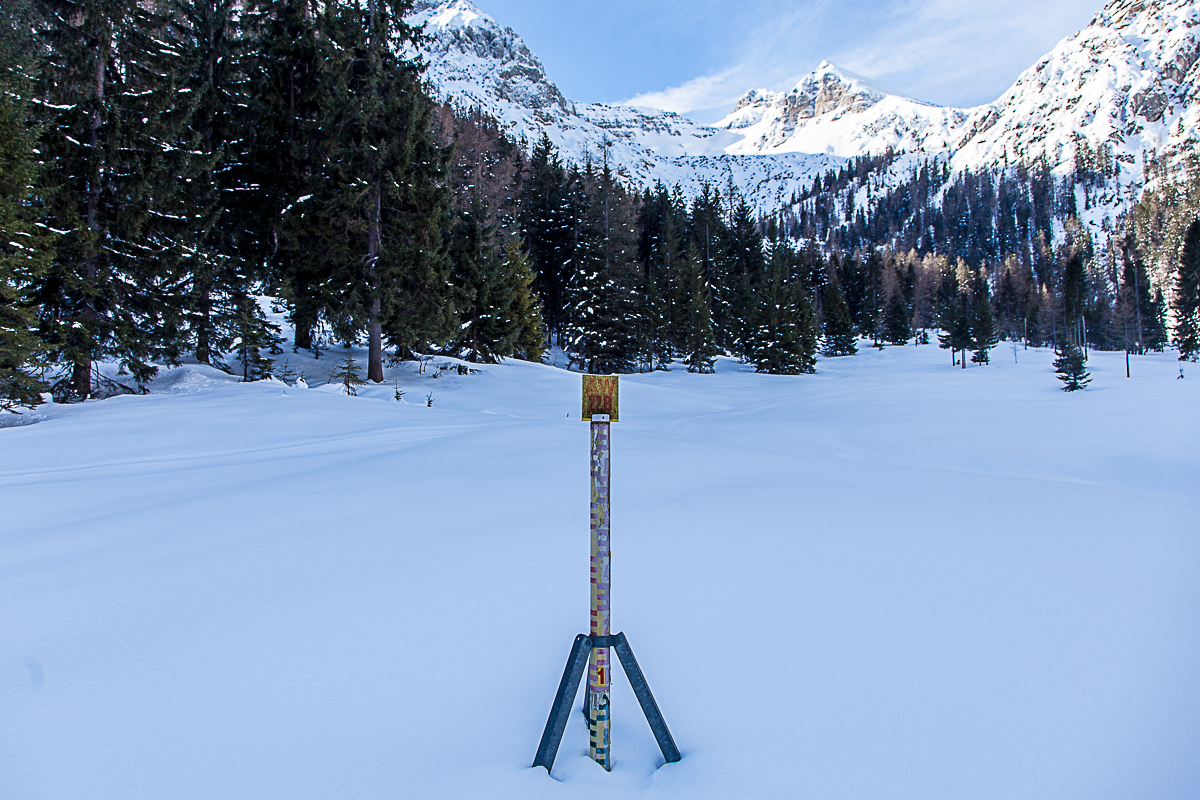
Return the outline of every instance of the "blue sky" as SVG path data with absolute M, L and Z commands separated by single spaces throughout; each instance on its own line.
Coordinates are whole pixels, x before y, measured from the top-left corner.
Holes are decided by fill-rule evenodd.
M 787 89 L 824 59 L 919 99 L 945 105 L 969 106 L 995 100 L 1019 75 L 1060 40 L 1082 28 L 1103 5 L 1103 0 L 842 0 L 602 0 L 474 0 L 479 7 L 502 24 L 515 29 L 544 62 L 549 75 L 572 100 L 616 103 L 636 98 L 640 103 L 682 112 L 708 122 L 721 116 L 747 88 Z

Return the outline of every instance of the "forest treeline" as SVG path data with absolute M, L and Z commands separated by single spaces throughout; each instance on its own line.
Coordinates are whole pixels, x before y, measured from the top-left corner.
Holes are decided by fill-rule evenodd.
M 0 403 L 32 405 L 48 389 L 62 402 L 123 390 L 95 367 L 116 361 L 133 388 L 144 386 L 160 366 L 195 360 L 253 380 L 267 376 L 284 346 L 317 351 L 355 342 L 368 345 L 367 379 L 380 382 L 387 361 L 435 351 L 486 362 L 514 355 L 537 360 L 551 346 L 572 366 L 601 374 L 656 369 L 680 358 L 692 372 L 710 372 L 719 353 L 741 357 L 765 373 L 813 372 L 817 353 L 851 355 L 865 336 L 877 345 L 927 342 L 934 327 L 943 346 L 986 364 L 988 349 L 1003 337 L 1050 345 L 1084 337 L 1093 347 L 1142 351 L 1167 345 L 1168 302 L 1183 357 L 1196 356 L 1200 225 L 1195 224 L 1195 191 L 1169 201 L 1149 194 L 1101 251 L 1077 221 L 1079 199 L 1104 190 L 1121 168 L 1104 152 L 1087 155 L 1070 178 L 1054 178 L 1043 165 L 952 175 L 943 162 L 928 161 L 897 186 L 879 183 L 896 154 L 853 160 L 776 214 L 762 218 L 730 187 L 707 187 L 689 199 L 676 187 L 631 188 L 618 181 L 601 151 L 583 164 L 565 163 L 549 139 L 517 143 L 481 112 L 436 104 L 422 82 L 418 32 L 404 22 L 412 2 L 387 0 L 9 0 L 0 50 Z M 294 340 L 285 343 L 261 305 L 270 296 L 294 326 Z M 1172 264 L 1171 281 L 1152 281 L 1145 262 L 1149 253 Z

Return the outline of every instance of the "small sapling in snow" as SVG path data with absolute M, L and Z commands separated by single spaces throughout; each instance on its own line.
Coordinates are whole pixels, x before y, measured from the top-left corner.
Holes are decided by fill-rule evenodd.
M 1069 392 L 1077 391 L 1084 388 L 1090 381 L 1090 375 L 1086 369 L 1086 357 L 1082 348 L 1075 344 L 1069 342 L 1063 346 L 1057 359 L 1053 362 L 1059 379 L 1065 384 L 1063 390 Z
M 427 407 L 432 407 L 433 405 L 433 394 L 431 391 L 427 396 Z
M 336 379 L 342 384 L 344 392 L 349 396 L 357 396 L 357 387 L 365 385 L 366 381 L 361 378 L 359 366 L 351 353 L 347 354 L 345 358 L 339 365 L 337 370 L 331 375 L 330 382 Z
M 297 371 L 290 367 L 290 359 L 286 359 L 282 367 L 277 366 L 274 376 L 277 379 L 285 383 L 291 383 L 295 381 L 298 376 Z

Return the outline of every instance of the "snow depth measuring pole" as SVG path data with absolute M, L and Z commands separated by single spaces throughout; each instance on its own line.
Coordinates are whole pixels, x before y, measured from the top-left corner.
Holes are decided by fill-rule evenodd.
M 610 442 L 611 423 L 618 419 L 618 377 L 585 376 L 583 382 L 583 419 L 590 419 L 590 521 L 591 543 L 590 573 L 591 591 L 590 634 L 594 641 L 599 637 L 608 637 L 610 633 L 610 477 L 611 473 Z M 589 756 L 607 770 L 611 770 L 610 749 L 610 652 L 608 647 L 593 647 L 590 653 L 585 711 L 588 721 L 590 739 Z
M 615 650 L 649 723 L 666 763 L 680 761 L 680 755 L 624 634 L 610 635 L 610 424 L 618 420 L 618 377 L 584 375 L 583 380 L 583 419 L 590 422 L 591 453 L 590 457 L 591 601 L 590 633 L 577 635 L 532 766 L 544 766 L 550 773 L 585 667 L 589 676 L 584 710 L 589 730 L 589 756 L 607 770 L 612 768 L 610 733 L 611 650 Z

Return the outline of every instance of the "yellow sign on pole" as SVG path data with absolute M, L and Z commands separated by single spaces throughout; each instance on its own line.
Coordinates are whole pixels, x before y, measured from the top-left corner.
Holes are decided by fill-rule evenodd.
M 591 421 L 593 414 L 608 414 L 611 422 L 618 422 L 618 376 L 583 375 L 582 420 Z

